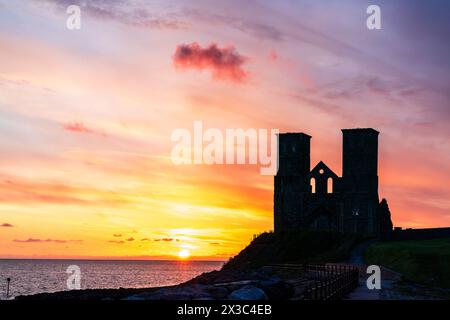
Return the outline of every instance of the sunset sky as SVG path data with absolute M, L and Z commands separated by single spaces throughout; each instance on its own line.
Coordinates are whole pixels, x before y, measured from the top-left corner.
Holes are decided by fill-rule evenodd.
M 171 160 L 171 133 L 178 128 L 192 129 L 193 121 L 202 120 L 206 128 L 248 128 L 303 132 L 312 136 L 311 147 L 312 167 L 321 159 L 340 176 L 341 172 L 341 128 L 372 127 L 379 131 L 379 198 L 387 198 L 395 226 L 414 227 L 450 226 L 450 22 L 448 18 L 450 1 L 233 1 L 184 0 L 176 1 L 110 1 L 42 0 L 14 1 L 0 0 L 0 258 L 176 258 L 180 252 L 200 259 L 225 259 L 237 253 L 258 233 L 273 229 L 273 177 L 260 175 L 258 165 L 174 165 Z M 366 26 L 366 6 L 377 3 L 381 7 L 382 30 L 368 30 Z M 81 30 L 66 29 L 66 7 L 81 3 Z

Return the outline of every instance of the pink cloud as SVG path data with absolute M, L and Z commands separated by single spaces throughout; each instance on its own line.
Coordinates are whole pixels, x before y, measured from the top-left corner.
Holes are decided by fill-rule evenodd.
M 268 59 L 271 61 L 275 61 L 278 60 L 278 55 L 276 51 L 275 50 L 271 50 L 268 55 Z
M 198 43 L 194 42 L 195 43 L 178 45 L 173 56 L 173 60 L 176 67 L 186 69 L 210 70 L 214 79 L 227 80 L 238 82 L 244 81 L 248 76 L 248 72 L 242 68 L 243 65 L 248 59 L 237 52 L 233 46 L 229 46 L 222 48 L 220 48 L 214 43 L 203 49 Z
M 62 125 L 63 129 L 67 131 L 78 133 L 97 134 L 105 136 L 106 135 L 102 132 L 97 131 L 88 127 L 84 124 L 80 122 L 74 122 L 70 123 L 67 123 Z

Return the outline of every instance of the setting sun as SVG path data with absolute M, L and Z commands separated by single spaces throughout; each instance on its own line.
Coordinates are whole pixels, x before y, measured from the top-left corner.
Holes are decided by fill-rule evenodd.
M 190 257 L 190 251 L 186 249 L 181 249 L 178 253 L 178 257 L 181 259 L 185 259 Z

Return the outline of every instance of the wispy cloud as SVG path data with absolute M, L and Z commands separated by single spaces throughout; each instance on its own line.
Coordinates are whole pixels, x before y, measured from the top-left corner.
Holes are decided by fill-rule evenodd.
M 64 10 L 70 5 L 80 5 L 82 14 L 86 14 L 96 19 L 106 21 L 111 21 L 130 26 L 154 29 L 188 29 L 189 23 L 183 20 L 182 17 L 175 12 L 164 12 L 153 10 L 135 1 L 98 0 L 94 1 L 70 0 L 41 0 L 40 3 L 44 3 L 52 5 L 59 11 Z
M 356 100 L 361 99 L 369 94 L 377 95 L 381 97 L 390 98 L 398 98 L 411 97 L 420 93 L 424 90 L 417 83 L 409 83 L 404 80 L 402 81 L 386 78 L 382 76 L 370 75 L 357 75 L 357 76 L 345 79 L 341 79 L 327 83 L 309 90 L 310 93 L 315 93 L 322 97 L 330 100 L 337 99 L 351 99 Z
M 78 133 L 97 134 L 104 136 L 105 136 L 105 133 L 92 129 L 86 126 L 84 123 L 80 122 L 74 122 L 70 123 L 66 123 L 62 125 L 63 129 L 67 131 Z
M 81 240 L 70 240 L 52 239 L 45 239 L 31 238 L 27 238 L 29 239 L 22 240 L 18 239 L 14 239 L 13 242 L 22 243 L 65 243 L 80 243 L 83 241 Z
M 199 10 L 185 9 L 184 14 L 195 21 L 201 21 L 210 25 L 219 25 L 228 27 L 250 35 L 259 39 L 266 39 L 276 41 L 280 41 L 284 39 L 285 35 L 282 30 L 272 24 L 265 23 L 247 18 L 242 18 L 235 16 L 225 15 L 213 13 L 205 13 Z
M 4 190 L 0 195 L 0 203 L 40 203 L 67 204 L 100 205 L 98 204 L 116 203 L 121 202 L 116 195 L 107 190 L 102 190 L 86 188 L 81 188 L 57 182 L 43 181 L 31 181 L 24 179 L 9 176 L 5 178 L 0 175 L 0 188 Z M 92 193 L 96 195 L 93 198 Z
M 178 239 L 170 238 L 157 238 L 153 240 L 157 242 L 160 241 L 169 242 L 174 241 L 178 241 Z
M 176 67 L 183 69 L 192 69 L 203 70 L 207 69 L 211 71 L 214 79 L 229 80 L 236 82 L 243 82 L 248 76 L 248 72 L 243 69 L 243 64 L 249 59 L 238 53 L 233 46 L 228 46 L 220 49 L 216 44 L 212 44 L 207 47 L 202 48 L 198 43 L 194 42 L 195 43 L 178 45 L 173 56 L 173 61 Z
M 126 242 L 122 240 L 108 240 L 110 241 L 106 241 L 110 243 L 120 244 L 124 244 Z

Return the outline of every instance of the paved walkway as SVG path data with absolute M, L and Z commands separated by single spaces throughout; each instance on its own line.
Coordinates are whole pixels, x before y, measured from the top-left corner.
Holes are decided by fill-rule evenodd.
M 358 287 L 354 290 L 347 296 L 346 300 L 375 300 L 396 299 L 397 295 L 394 290 L 394 286 L 401 278 L 401 274 L 381 266 L 381 289 L 374 289 L 372 290 L 367 287 L 367 279 L 370 274 L 367 274 L 367 269 L 368 265 L 364 264 L 346 263 L 342 263 L 338 264 L 332 264 L 335 265 L 350 266 L 358 268 L 359 272 L 359 283 Z
M 359 285 L 354 291 L 349 294 L 345 300 L 380 300 L 381 298 L 381 290 L 370 290 L 368 289 L 366 284 L 366 280 L 360 278 Z M 383 289 L 383 285 L 382 283 L 382 287 Z
M 350 253 L 350 257 L 348 261 L 349 263 L 356 264 L 364 264 L 365 262 L 365 253 L 369 246 L 378 241 L 376 239 L 372 239 L 363 242 L 355 246 Z

